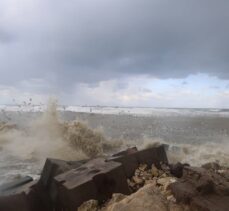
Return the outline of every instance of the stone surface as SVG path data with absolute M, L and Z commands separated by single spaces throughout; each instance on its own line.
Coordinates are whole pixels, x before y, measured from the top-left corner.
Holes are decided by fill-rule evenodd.
M 212 165 L 208 164 L 206 168 L 188 167 L 184 167 L 183 174 L 182 178 L 178 179 L 178 181 L 174 183 L 170 184 L 170 186 L 172 193 L 175 197 L 178 202 L 182 202 L 191 206 L 191 210 L 204 211 L 224 211 L 228 210 L 229 206 L 229 184 L 227 180 L 223 176 L 212 170 Z M 219 167 L 213 167 L 218 168 Z
M 168 201 L 161 193 L 153 184 L 149 184 L 147 185 L 146 185 L 135 193 L 131 195 L 126 197 L 120 201 L 114 203 L 110 203 L 105 207 L 100 210 L 104 211 L 155 211 L 183 211 L 185 210 L 183 206 L 181 205 L 177 205 L 172 202 Z
M 206 197 L 201 196 L 193 198 L 192 202 L 191 200 L 191 205 L 190 205 L 192 210 L 197 211 L 228 211 L 229 209 L 229 197 L 227 196 L 223 196 L 209 195 Z
M 183 171 L 184 165 L 178 162 L 179 163 L 173 164 L 171 164 L 170 167 L 170 173 L 174 176 L 180 178 L 183 176 Z
M 45 187 L 51 186 L 49 185 L 53 182 L 51 182 L 55 176 L 62 173 L 74 168 L 76 168 L 80 166 L 87 161 L 72 161 L 68 162 L 63 160 L 47 158 L 45 163 L 40 179 L 40 180 Z
M 168 163 L 168 161 L 166 153 L 163 145 L 159 145 L 159 146 L 154 147 L 142 150 L 136 153 L 137 159 L 140 165 L 141 164 L 147 164 L 148 167 L 151 167 L 152 164 L 155 164 L 159 169 L 162 162 L 163 163 Z
M 112 196 L 112 194 L 116 192 L 126 194 L 130 193 L 127 183 L 126 177 L 123 171 L 122 163 L 112 162 L 105 162 L 104 159 L 94 159 L 78 168 L 69 171 L 54 177 L 58 187 L 58 202 L 57 206 L 69 210 L 75 210 L 79 206 L 85 201 L 92 199 L 96 199 L 100 203 L 106 200 Z
M 98 209 L 98 201 L 96 200 L 90 200 L 85 202 L 76 210 L 79 211 L 97 211 Z
M 16 195 L 8 196 L 4 196 L 0 197 L 0 210 L 3 211 L 19 211 L 17 210 L 24 211 L 30 211 L 30 208 L 28 200 L 25 194 L 14 194 Z
M 123 167 L 124 172 L 127 178 L 132 177 L 134 173 L 139 164 L 138 159 L 137 161 L 136 153 L 132 153 L 124 156 L 112 157 L 107 159 L 106 161 L 108 162 L 112 161 L 121 163 Z
M 164 147 L 164 145 L 158 145 L 160 146 L 156 146 L 139 151 L 128 153 L 124 156 L 120 156 L 108 158 L 107 161 L 113 161 L 122 163 L 127 178 L 130 178 L 134 173 L 140 164 L 145 164 L 149 167 L 151 167 L 152 164 L 154 164 L 159 168 L 161 165 L 161 163 L 168 163 L 168 161 L 166 153 Z

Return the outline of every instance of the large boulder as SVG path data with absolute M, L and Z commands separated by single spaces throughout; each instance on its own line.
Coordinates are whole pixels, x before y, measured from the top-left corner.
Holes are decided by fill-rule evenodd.
M 229 182 L 222 176 L 216 172 L 212 170 L 212 165 L 208 165 L 204 168 L 190 167 L 184 167 L 183 174 L 182 178 L 178 179 L 177 182 L 170 184 L 170 188 L 173 194 L 177 201 L 177 202 L 181 202 L 190 205 L 192 210 L 205 211 L 227 211 L 229 206 Z
M 106 207 L 102 208 L 102 211 L 144 211 L 174 211 L 182 211 L 186 210 L 189 211 L 183 205 L 179 205 L 172 202 L 166 199 L 164 195 L 162 195 L 160 191 L 156 188 L 154 184 L 150 184 L 146 185 L 135 193 L 129 196 L 123 197 L 125 198 L 121 200 L 113 203 L 109 203 Z

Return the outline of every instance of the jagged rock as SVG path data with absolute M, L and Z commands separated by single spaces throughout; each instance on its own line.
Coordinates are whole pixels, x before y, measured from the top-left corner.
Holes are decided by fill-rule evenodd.
M 166 190 L 167 190 L 168 186 L 173 183 L 176 182 L 176 179 L 172 177 L 166 177 L 164 178 L 160 178 L 157 180 L 157 184 L 161 185 L 162 187 L 163 185 L 163 189 Z
M 171 184 L 170 187 L 173 194 L 178 202 L 182 202 L 191 205 L 191 210 L 206 211 L 227 211 L 229 206 L 229 197 L 228 193 L 229 188 L 229 184 L 224 177 L 221 176 L 217 173 L 213 171 L 202 168 L 192 167 L 184 167 L 183 177 L 176 182 Z
M 178 162 L 179 163 L 173 164 L 171 164 L 170 167 L 170 173 L 174 176 L 179 178 L 182 177 L 183 173 L 183 169 L 184 165 Z
M 90 200 L 85 202 L 76 210 L 79 211 L 97 211 L 98 209 L 98 201 L 96 200 Z
M 115 203 L 118 203 L 119 202 L 128 196 L 126 196 L 126 195 L 118 193 L 114 193 L 112 196 L 112 197 L 105 205 L 101 210 L 104 210 L 106 206 L 107 207 L 111 206 Z
M 167 211 L 167 205 L 163 197 L 157 190 L 152 188 L 152 185 L 146 185 L 137 192 L 129 196 L 117 203 L 115 203 L 111 205 L 104 209 L 104 211 L 134 211 L 132 210 L 139 211 L 143 211 L 141 210 L 148 211 L 153 211 L 151 210 L 158 211 Z
M 102 211 L 153 211 L 183 211 L 185 210 L 182 205 L 175 205 L 172 201 L 168 201 L 153 184 L 149 184 L 147 185 L 146 185 L 135 193 L 129 196 L 127 196 L 122 200 L 118 202 L 112 204 L 112 203 L 102 209 Z
M 144 182 L 144 180 L 143 179 L 136 176 L 133 176 L 132 178 L 134 182 L 138 185 L 142 185 Z
M 141 171 L 145 171 L 147 169 L 147 165 L 145 164 L 139 164 L 141 165 L 137 168 Z
M 153 163 L 151 167 L 151 172 L 153 177 L 158 177 L 159 175 L 159 171 Z

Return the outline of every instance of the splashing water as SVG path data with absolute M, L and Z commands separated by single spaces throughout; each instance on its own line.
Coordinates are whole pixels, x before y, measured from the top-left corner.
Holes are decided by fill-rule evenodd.
M 115 148 L 119 148 L 122 144 L 119 142 L 113 142 L 106 140 L 100 132 L 89 128 L 85 124 L 78 122 L 61 122 L 58 115 L 57 108 L 57 102 L 52 100 L 48 104 L 46 111 L 37 118 L 25 123 L 17 125 L 12 125 L 5 123 L 0 123 L 0 147 L 1 155 L 4 156 L 5 163 L 0 168 L 0 175 L 5 168 L 6 170 L 18 163 L 30 163 L 30 165 L 25 168 L 34 168 L 35 169 L 21 169 L 21 172 L 27 174 L 33 172 L 37 172 L 42 166 L 47 157 L 50 157 L 58 159 L 71 160 L 76 160 L 96 157 L 97 156 L 101 156 Z M 31 167 L 31 164 L 36 166 Z

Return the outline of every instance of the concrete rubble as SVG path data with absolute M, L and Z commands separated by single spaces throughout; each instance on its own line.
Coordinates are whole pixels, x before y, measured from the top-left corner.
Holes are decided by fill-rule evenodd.
M 227 211 L 229 206 L 229 169 L 221 166 L 215 163 L 209 163 L 200 168 L 190 166 L 186 164 L 169 164 L 165 150 L 164 145 L 160 145 L 139 151 L 134 147 L 105 158 L 97 158 L 88 160 L 69 162 L 53 159 L 47 159 L 40 178 L 38 181 L 30 181 L 25 184 L 7 189 L 7 192 L 0 195 L 0 211 L 46 211 L 50 210 L 61 211 L 90 211 L 143 210 L 150 210 L 187 211 L 191 210 L 216 211 Z

